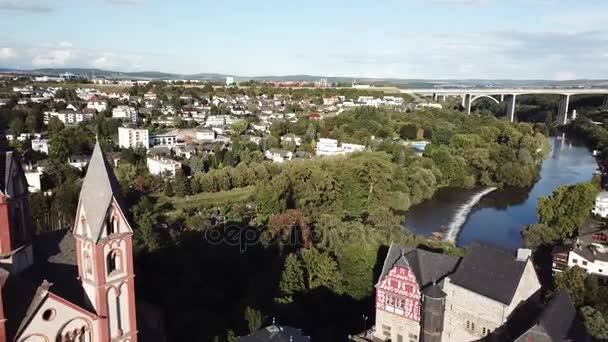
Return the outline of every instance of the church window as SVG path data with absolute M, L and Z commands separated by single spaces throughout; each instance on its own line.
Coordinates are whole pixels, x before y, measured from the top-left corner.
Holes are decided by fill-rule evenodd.
M 54 319 L 56 314 L 55 310 L 53 309 L 48 309 L 43 312 L 42 317 L 44 321 L 50 321 Z
M 114 250 L 109 253 L 108 252 L 107 261 L 107 273 L 110 274 L 115 271 L 119 271 L 120 269 L 120 255 L 119 251 L 115 250 Z
M 111 215 L 108 219 L 106 224 L 107 232 L 106 232 L 108 236 L 114 234 L 116 234 L 118 231 L 118 222 L 117 218 L 113 215 Z
M 85 270 L 86 274 L 91 275 L 92 275 L 92 263 L 91 258 L 88 252 L 85 252 L 84 254 Z

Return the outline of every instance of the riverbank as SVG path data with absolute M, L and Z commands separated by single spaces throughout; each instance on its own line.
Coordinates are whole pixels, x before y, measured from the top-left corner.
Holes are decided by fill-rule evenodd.
M 453 240 L 459 246 L 465 246 L 474 241 L 483 241 L 510 249 L 516 249 L 522 245 L 521 232 L 523 226 L 537 222 L 536 207 L 538 197 L 551 194 L 556 187 L 563 185 L 568 185 L 590 180 L 598 166 L 592 154 L 582 143 L 571 140 L 561 140 L 553 137 L 548 140 L 553 147 L 553 153 L 541 163 L 539 177 L 533 186 L 525 188 L 502 188 L 484 194 L 484 189 L 471 190 L 454 188 L 445 188 L 438 190 L 432 198 L 411 208 L 405 218 L 405 226 L 414 234 L 432 236 L 434 232 L 443 230 L 446 237 L 451 228 L 456 234 Z

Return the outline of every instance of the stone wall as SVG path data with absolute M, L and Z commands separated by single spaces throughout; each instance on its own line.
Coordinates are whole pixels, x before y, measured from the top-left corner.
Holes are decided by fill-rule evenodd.
M 420 324 L 416 321 L 404 318 L 404 317 L 381 310 L 376 309 L 376 322 L 374 336 L 380 340 L 384 340 L 388 338 L 395 342 L 411 342 L 410 334 L 416 338 L 412 341 L 418 341 L 420 334 Z M 398 339 L 400 335 L 402 339 Z

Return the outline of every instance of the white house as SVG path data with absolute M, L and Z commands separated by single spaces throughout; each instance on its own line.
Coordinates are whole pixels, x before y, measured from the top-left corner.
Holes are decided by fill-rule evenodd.
M 81 169 L 81 170 L 85 168 L 88 164 L 90 160 L 90 156 L 86 155 L 73 155 L 68 158 L 68 164 L 75 168 Z
M 345 154 L 356 152 L 363 151 L 365 150 L 365 146 L 364 145 L 356 144 L 342 143 L 341 146 L 343 150 L 344 154 Z
M 135 148 L 142 147 L 148 149 L 149 147 L 149 138 L 147 129 L 140 129 L 134 128 L 118 127 L 118 138 L 119 142 L 118 144 L 120 148 Z
M 44 123 L 48 124 L 51 118 L 55 117 L 59 120 L 66 125 L 73 124 L 77 124 L 86 120 L 94 118 L 95 114 L 91 113 L 87 113 L 67 110 L 57 112 L 55 111 L 48 111 L 44 112 Z
M 95 109 L 96 111 L 101 112 L 107 110 L 108 106 L 107 101 L 103 100 L 100 100 L 94 97 L 87 103 L 87 108 L 91 109 Z
M 583 268 L 587 273 L 608 279 L 608 229 L 603 222 L 589 219 L 579 229 L 577 238 L 574 242 L 555 247 L 552 252 L 553 262 L 552 268 L 554 272 L 560 272 L 572 267 L 577 266 Z
M 154 175 L 168 175 L 172 177 L 176 175 L 177 171 L 181 170 L 181 163 L 172 159 L 164 157 L 154 156 L 149 156 L 147 159 L 147 167 L 150 173 Z
M 32 139 L 31 142 L 32 150 L 47 154 L 49 153 L 48 139 Z
M 216 136 L 216 132 L 214 130 L 210 129 L 202 129 L 196 131 L 196 139 L 200 141 L 211 141 L 215 140 Z
M 29 170 L 25 170 L 24 173 L 28 186 L 28 191 L 31 193 L 36 193 L 41 191 L 41 172 L 36 169 L 33 169 Z
M 175 145 L 177 142 L 177 135 L 175 134 L 154 134 L 156 135 L 151 135 L 149 139 L 150 141 L 149 146 L 168 146 Z
M 602 190 L 597 196 L 595 202 L 595 207 L 594 205 L 593 213 L 600 216 L 604 218 L 608 217 L 608 191 L 604 190 Z
M 302 138 L 292 133 L 281 136 L 281 142 L 291 143 L 297 145 L 295 146 L 300 146 L 302 142 Z
M 293 156 L 293 152 L 280 149 L 270 148 L 272 149 L 268 149 L 265 153 L 265 158 L 274 161 L 272 162 L 282 163 L 286 161 L 292 160 Z
M 351 153 L 365 150 L 365 145 L 355 144 L 343 143 L 338 147 L 338 141 L 334 139 L 321 138 L 317 144 L 316 155 L 321 156 L 332 156 L 343 155 Z
M 137 110 L 133 107 L 125 105 L 120 105 L 113 109 L 112 113 L 112 117 L 118 119 L 125 119 L 130 121 L 134 123 L 137 122 Z

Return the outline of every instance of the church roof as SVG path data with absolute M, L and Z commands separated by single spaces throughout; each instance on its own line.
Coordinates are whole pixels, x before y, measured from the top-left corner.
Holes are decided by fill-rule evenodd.
M 38 236 L 34 242 L 34 254 L 35 262 L 31 267 L 17 274 L 12 274 L 0 267 L 0 284 L 2 284 L 2 297 L 4 301 L 4 311 L 7 319 L 6 323 L 7 335 L 10 340 L 24 328 L 36 311 L 40 304 L 46 297 L 47 291 L 52 293 L 88 311 L 93 312 L 92 305 L 87 302 L 85 293 L 77 278 L 78 274 L 74 236 L 67 230 L 46 233 Z
M 576 318 L 576 310 L 567 292 L 562 289 L 547 305 L 540 315 L 538 322 L 551 337 L 555 341 L 568 340 L 569 335 L 572 326 Z
M 421 288 L 435 281 L 439 281 L 444 277 L 453 272 L 460 258 L 440 253 L 435 253 L 417 248 L 405 247 L 392 243 L 386 256 L 382 271 L 378 281 L 379 283 L 394 266 L 399 266 L 411 269 L 415 275 Z
M 451 282 L 465 288 L 505 304 L 509 305 L 519 284 L 521 278 L 526 265 L 526 261 L 517 260 L 512 253 L 492 246 L 475 243 L 468 247 L 465 255 L 453 275 L 450 276 Z
M 98 142 L 96 142 L 81 190 L 79 202 L 82 209 L 84 210 L 87 223 L 91 230 L 92 234 L 91 239 L 95 242 L 99 241 L 103 228 L 105 219 L 109 208 L 114 198 L 120 206 L 121 201 L 119 184 L 115 177 L 110 165 L 103 155 Z

